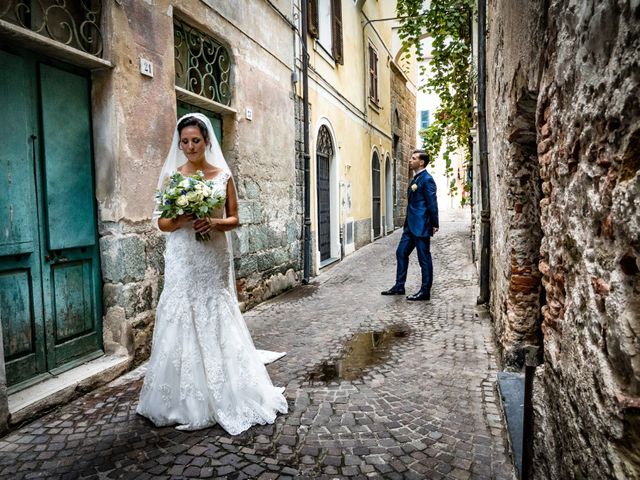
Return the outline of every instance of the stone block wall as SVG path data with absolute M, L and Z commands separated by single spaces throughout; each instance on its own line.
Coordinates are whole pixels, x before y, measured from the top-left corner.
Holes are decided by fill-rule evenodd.
M 133 358 L 135 364 L 139 363 L 147 358 L 150 352 L 154 320 L 154 309 L 163 285 L 164 260 L 163 256 L 165 236 L 157 231 L 150 231 L 145 223 L 133 224 L 106 222 L 100 228 L 101 265 L 103 280 L 103 307 L 105 314 L 103 320 L 103 333 L 104 345 L 106 353 L 124 354 Z
M 397 229 L 403 226 L 406 213 L 408 184 L 411 176 L 409 171 L 408 162 L 412 151 L 416 149 L 415 141 L 416 121 L 416 94 L 408 89 L 406 77 L 393 65 L 392 70 L 391 88 L 392 122 L 392 132 L 394 139 L 394 147 L 393 152 L 394 158 L 395 178 L 394 224 Z
M 640 172 L 640 3 L 608 0 L 540 0 L 536 2 L 494 0 L 488 1 L 487 79 L 492 248 L 491 307 L 506 363 L 516 368 L 521 365 L 521 345 L 540 342 L 544 352 L 544 363 L 538 370 L 534 388 L 535 400 L 534 475 L 538 479 L 640 478 Z

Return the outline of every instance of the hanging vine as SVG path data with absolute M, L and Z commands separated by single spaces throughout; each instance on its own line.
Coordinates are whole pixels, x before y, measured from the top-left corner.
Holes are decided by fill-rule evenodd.
M 397 13 L 399 17 L 409 17 L 403 20 L 399 34 L 404 43 L 406 59 L 415 51 L 421 76 L 426 73 L 426 60 L 422 42 L 426 36 L 432 37 L 432 48 L 429 59 L 430 73 L 425 84 L 419 86 L 420 90 L 439 95 L 440 105 L 434 115 L 435 120 L 429 127 L 420 131 L 423 142 L 423 147 L 429 154 L 433 163 L 441 151 L 445 162 L 447 175 L 454 174 L 451 165 L 453 152 L 461 152 L 463 156 L 463 163 L 468 171 L 471 167 L 470 136 L 473 110 L 472 91 L 474 82 L 472 65 L 471 26 L 474 10 L 474 0 L 432 0 L 426 8 L 424 0 L 397 0 Z M 450 194 L 456 194 L 458 189 L 455 177 L 451 181 Z M 468 176 L 465 180 L 464 190 L 468 192 L 472 189 Z M 462 204 L 467 200 L 464 196 Z

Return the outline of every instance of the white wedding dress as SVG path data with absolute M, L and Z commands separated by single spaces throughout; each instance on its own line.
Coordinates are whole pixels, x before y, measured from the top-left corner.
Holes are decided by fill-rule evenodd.
M 148 418 L 157 426 L 176 425 L 181 430 L 197 430 L 219 423 L 229 434 L 236 435 L 256 424 L 274 423 L 277 412 L 287 413 L 287 403 L 283 394 L 284 388 L 274 387 L 263 363 L 279 356 L 256 350 L 237 303 L 235 291 L 229 279 L 232 267 L 225 233 L 214 231 L 210 241 L 202 242 L 196 240 L 194 229 L 182 228 L 168 234 L 165 253 L 165 277 L 164 288 L 158 303 L 151 356 L 136 412 Z M 213 182 L 223 182 L 221 190 L 226 192 L 227 173 L 221 173 Z M 214 216 L 221 218 L 224 210 L 219 208 Z

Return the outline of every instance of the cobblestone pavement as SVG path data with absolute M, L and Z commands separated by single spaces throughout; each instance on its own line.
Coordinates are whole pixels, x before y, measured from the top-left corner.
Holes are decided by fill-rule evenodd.
M 378 292 L 393 285 L 395 266 L 394 249 L 400 237 L 399 231 L 359 250 L 313 282 L 259 306 L 245 315 L 257 347 L 288 352 L 287 356 L 268 367 L 275 385 L 285 385 L 291 413 L 279 417 L 274 425 L 257 426 L 233 438 L 217 427 L 195 432 L 183 432 L 170 428 L 156 428 L 134 413 L 141 384 L 141 368 L 57 410 L 0 439 L 0 477 L 5 478 L 88 478 L 92 479 L 199 478 L 257 479 L 308 478 L 314 479 L 359 478 L 420 479 L 516 478 L 506 452 L 506 437 L 493 384 L 497 369 L 490 323 L 477 315 L 474 307 L 477 290 L 475 272 L 469 258 L 468 211 L 454 213 L 432 241 L 435 279 L 431 302 L 409 302 L 403 297 L 384 297 Z M 407 293 L 417 289 L 419 270 L 415 256 L 411 259 Z

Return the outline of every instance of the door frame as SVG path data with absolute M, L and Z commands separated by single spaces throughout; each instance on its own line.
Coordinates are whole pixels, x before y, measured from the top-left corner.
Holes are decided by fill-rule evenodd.
M 371 213 L 371 242 L 383 236 L 382 211 L 382 172 L 381 167 L 382 163 L 380 159 L 382 155 L 376 147 L 373 147 L 371 153 L 369 165 L 370 181 L 370 195 L 371 203 L 370 201 Z M 373 166 L 374 158 L 378 158 L 379 170 L 378 186 L 380 194 L 380 209 L 378 222 L 378 226 L 380 234 L 375 237 L 374 220 L 374 189 Z
M 321 117 L 318 122 L 315 129 L 313 148 L 313 159 L 314 163 L 313 174 L 314 175 L 313 182 L 315 193 L 313 201 L 315 209 L 315 222 L 316 227 L 315 231 L 316 251 L 316 274 L 322 268 L 336 261 L 340 260 L 341 256 L 340 233 L 340 221 L 339 208 L 340 202 L 339 175 L 340 155 L 335 131 L 329 119 L 325 117 Z M 324 125 L 327 129 L 330 136 L 333 148 L 333 154 L 329 159 L 330 199 L 330 223 L 331 253 L 329 259 L 321 263 L 320 258 L 318 231 L 319 221 L 318 215 L 319 211 L 317 181 L 318 183 L 317 172 L 318 164 L 316 154 L 318 137 L 320 130 Z

